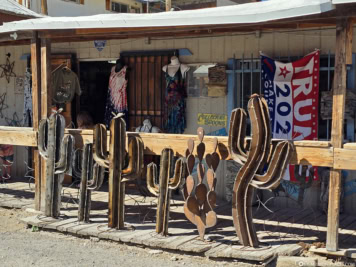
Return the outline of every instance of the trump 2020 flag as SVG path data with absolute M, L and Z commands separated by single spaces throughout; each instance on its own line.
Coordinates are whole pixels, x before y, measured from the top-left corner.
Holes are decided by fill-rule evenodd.
M 262 89 L 264 96 L 268 104 L 271 122 L 271 126 L 273 138 L 293 140 L 317 140 L 318 112 L 319 78 L 319 59 L 320 51 L 318 50 L 294 62 L 288 63 L 283 63 L 272 59 L 261 54 Z M 294 166 L 289 166 L 285 174 L 284 179 L 289 180 L 294 180 Z

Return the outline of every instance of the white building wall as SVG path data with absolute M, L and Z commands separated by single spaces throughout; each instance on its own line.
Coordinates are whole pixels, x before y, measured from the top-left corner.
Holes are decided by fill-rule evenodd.
M 63 16 L 84 16 L 100 14 L 111 13 L 113 12 L 106 10 L 106 5 L 104 0 L 85 0 L 84 5 L 70 1 L 58 0 L 47 0 L 48 4 L 48 15 L 56 17 Z M 142 9 L 142 4 L 132 0 L 118 0 L 118 2 L 131 6 Z M 31 10 L 36 11 L 34 12 L 41 13 L 41 0 L 32 0 Z

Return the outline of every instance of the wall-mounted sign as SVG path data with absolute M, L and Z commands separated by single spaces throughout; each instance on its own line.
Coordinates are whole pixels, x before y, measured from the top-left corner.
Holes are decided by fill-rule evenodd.
M 226 127 L 227 123 L 227 115 L 219 114 L 212 114 L 202 113 L 198 113 L 198 122 L 196 122 L 200 125 L 217 126 Z
M 94 43 L 94 47 L 100 52 L 105 48 L 106 44 L 106 40 L 95 40 Z

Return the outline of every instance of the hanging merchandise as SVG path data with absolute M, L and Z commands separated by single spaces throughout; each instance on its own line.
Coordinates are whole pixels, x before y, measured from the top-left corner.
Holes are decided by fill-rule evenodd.
M 126 87 L 127 89 L 127 78 L 126 80 L 127 67 L 120 59 L 116 61 L 116 66 L 112 67 L 110 76 L 109 81 L 109 88 L 107 100 L 106 104 L 105 117 L 105 123 L 108 127 L 110 124 L 110 122 L 115 115 L 119 113 L 124 113 L 126 122 L 127 122 L 128 108 Z
M 73 100 L 74 94 L 80 95 L 81 91 L 78 76 L 69 68 L 65 66 L 61 66 L 55 70 L 52 74 L 53 101 L 57 104 L 64 104 Z
M 28 68 L 27 69 L 24 76 L 24 101 L 23 120 L 23 125 L 26 126 L 31 126 L 32 118 L 32 95 L 31 78 L 31 74 Z
M 170 64 L 163 67 L 163 71 L 165 72 L 166 84 L 165 104 L 164 123 L 164 131 L 170 133 L 183 133 L 186 127 L 185 110 L 186 106 L 185 101 L 186 96 L 187 96 L 186 92 L 185 75 L 189 68 L 186 64 L 181 64 L 176 56 L 172 56 Z

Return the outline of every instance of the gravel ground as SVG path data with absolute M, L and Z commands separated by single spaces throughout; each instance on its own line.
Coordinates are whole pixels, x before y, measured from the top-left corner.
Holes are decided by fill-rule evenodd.
M 35 266 L 47 267 L 56 266 L 63 266 L 67 267 L 72 266 L 131 266 L 158 267 L 163 266 L 167 267 L 180 266 L 222 266 L 239 265 L 236 263 L 218 262 L 209 260 L 204 257 L 175 254 L 152 249 L 129 246 L 112 242 L 84 239 L 53 232 L 39 231 L 33 232 L 32 229 L 26 229 L 25 225 L 19 222 L 20 218 L 33 215 L 21 210 L 12 210 L 0 208 L 0 266 L 4 267 L 13 266 L 20 267 Z

